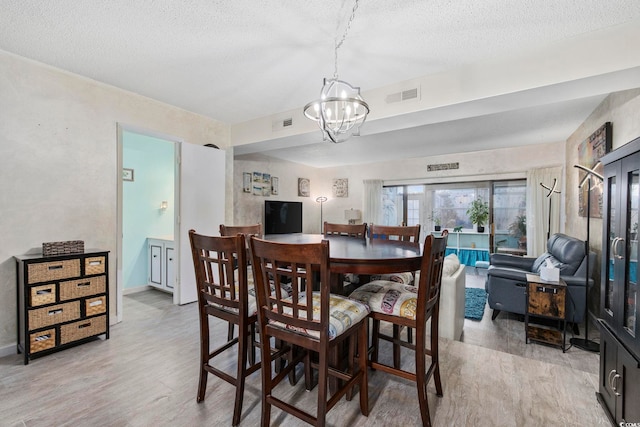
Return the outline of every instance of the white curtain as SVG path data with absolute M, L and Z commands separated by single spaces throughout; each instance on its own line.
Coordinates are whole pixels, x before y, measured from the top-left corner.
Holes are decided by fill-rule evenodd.
M 563 194 L 554 193 L 548 197 L 549 191 L 540 185 L 543 184 L 549 188 L 553 187 L 554 179 L 557 180 L 556 191 L 562 191 L 562 187 L 563 168 L 559 166 L 557 167 L 534 169 L 527 171 L 527 211 L 526 215 L 527 221 L 527 252 L 529 257 L 537 257 L 546 251 L 547 235 L 547 231 L 551 235 L 560 231 L 560 202 Z M 550 229 L 549 228 L 549 216 L 551 216 Z M 551 210 L 549 205 L 551 202 Z
M 363 217 L 363 221 L 367 223 L 381 224 L 383 216 L 383 180 L 364 180 L 364 198 Z

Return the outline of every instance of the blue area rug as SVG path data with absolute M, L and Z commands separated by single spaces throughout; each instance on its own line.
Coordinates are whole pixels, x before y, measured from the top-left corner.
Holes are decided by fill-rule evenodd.
M 481 320 L 483 317 L 487 295 L 486 291 L 481 288 L 465 288 L 465 318 L 473 320 Z

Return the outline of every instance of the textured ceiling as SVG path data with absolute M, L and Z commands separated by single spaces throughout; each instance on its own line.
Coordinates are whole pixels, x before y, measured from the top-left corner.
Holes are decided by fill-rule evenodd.
M 353 5 L 351 0 L 302 1 L 298 0 L 259 1 L 239 0 L 119 0 L 97 1 L 75 0 L 0 0 L 0 49 L 35 60 L 232 124 L 300 108 L 318 95 L 323 78 L 333 75 L 333 46 L 335 38 L 342 35 Z M 365 91 L 402 81 L 466 66 L 488 58 L 505 58 L 640 19 L 640 1 L 636 0 L 456 0 L 362 0 L 347 38 L 339 52 L 338 69 L 341 78 L 358 85 Z M 603 97 L 584 97 L 583 101 L 560 106 L 555 110 L 577 120 L 585 118 Z M 509 120 L 528 119 L 541 113 L 525 110 L 512 114 Z M 502 137 L 483 130 L 487 126 L 473 121 L 470 128 L 491 138 Z M 308 159 L 307 164 L 330 166 L 333 162 L 315 163 Z M 406 155 L 418 155 L 414 148 L 407 147 Z M 489 115 L 487 124 L 499 120 Z M 295 150 L 288 150 L 293 161 Z M 442 123 L 438 131 L 447 132 Z M 318 153 L 328 149 L 315 147 Z

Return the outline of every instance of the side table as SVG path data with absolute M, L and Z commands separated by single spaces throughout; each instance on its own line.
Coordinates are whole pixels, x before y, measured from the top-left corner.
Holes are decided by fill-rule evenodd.
M 541 279 L 539 275 L 527 274 L 526 278 L 527 282 L 526 295 L 527 301 L 525 317 L 525 324 L 526 342 L 528 345 L 529 340 L 536 341 L 560 347 L 565 353 L 566 333 L 566 296 L 567 284 L 561 279 L 557 282 L 550 282 Z M 531 316 L 557 321 L 557 327 L 551 327 L 533 326 L 528 323 Z

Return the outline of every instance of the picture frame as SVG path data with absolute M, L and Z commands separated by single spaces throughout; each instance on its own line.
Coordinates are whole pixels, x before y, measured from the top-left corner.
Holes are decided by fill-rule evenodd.
M 244 171 L 243 176 L 243 192 L 246 193 L 251 193 L 252 189 L 251 190 L 252 182 L 252 174 Z
M 307 178 L 298 178 L 298 196 L 301 197 L 310 197 L 310 180 Z
M 128 168 L 123 168 L 122 173 L 122 180 L 125 181 L 129 181 L 133 182 L 134 180 L 134 169 Z
M 333 179 L 332 192 L 333 190 L 333 197 L 338 198 L 344 198 L 348 197 L 348 178 L 339 178 L 337 179 Z
M 601 157 L 612 150 L 612 137 L 611 122 L 606 122 L 586 139 L 578 145 L 578 163 L 590 169 L 595 168 L 596 172 L 602 173 L 602 165 L 600 164 L 596 167 Z M 602 218 L 603 208 L 603 193 L 602 186 L 593 186 L 591 192 L 591 207 L 590 218 Z M 587 215 L 588 186 L 583 186 L 579 191 L 578 215 L 585 218 Z M 578 176 L 579 182 L 583 177 L 585 172 L 580 171 Z
M 278 195 L 279 187 L 279 181 L 278 177 L 272 176 L 271 179 L 271 194 L 274 195 Z

